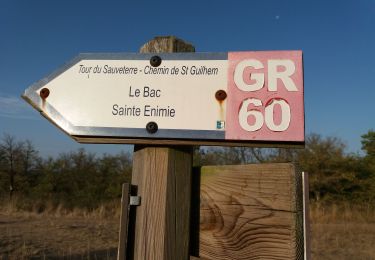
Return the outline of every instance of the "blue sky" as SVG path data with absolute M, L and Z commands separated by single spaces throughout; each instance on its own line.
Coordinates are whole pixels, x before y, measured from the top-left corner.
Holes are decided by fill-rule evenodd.
M 140 46 L 155 36 L 166 35 L 174 35 L 194 44 L 198 52 L 220 52 L 246 50 L 304 50 L 304 60 L 306 133 L 314 132 L 327 136 L 336 136 L 344 140 L 348 146 L 350 152 L 360 152 L 360 136 L 375 126 L 375 82 L 375 0 L 289 1 L 285 0 L 245 1 L 95 1 L 0 0 L 0 134 L 9 133 L 20 139 L 31 139 L 43 156 L 54 155 L 84 147 L 90 151 L 100 153 L 115 153 L 121 150 L 132 150 L 132 145 L 79 145 L 43 118 L 20 98 L 25 88 L 48 74 L 81 52 L 137 52 Z

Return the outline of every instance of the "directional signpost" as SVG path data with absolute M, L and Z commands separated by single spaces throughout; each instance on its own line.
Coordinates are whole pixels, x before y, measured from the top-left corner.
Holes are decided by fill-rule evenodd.
M 170 53 L 150 54 L 130 53 L 108 54 L 81 54 L 63 67 L 25 90 L 23 97 L 47 118 L 79 142 L 108 143 L 194 144 L 247 145 L 271 144 L 300 145 L 304 143 L 303 73 L 301 51 L 261 51 L 255 52 L 203 53 Z
M 194 213 L 189 207 L 198 207 L 191 202 L 193 181 L 192 170 L 192 145 L 255 146 L 304 146 L 303 68 L 301 51 L 258 51 L 218 53 L 193 53 L 195 47 L 174 37 L 157 37 L 141 47 L 141 53 L 81 54 L 55 72 L 26 89 L 22 97 L 49 120 L 78 142 L 89 143 L 124 143 L 135 144 L 133 157 L 132 186 L 136 188 L 136 203 L 123 201 L 118 259 L 188 259 L 194 245 L 190 232 L 190 220 Z M 261 194 L 268 194 L 261 190 L 264 183 L 272 188 L 280 186 L 279 178 L 264 181 L 261 173 L 259 179 L 253 181 Z M 287 177 L 286 182 L 281 184 L 288 191 L 285 196 L 292 197 L 297 194 L 294 179 Z M 240 189 L 245 192 L 250 183 L 240 180 L 224 184 L 226 189 L 236 191 L 239 181 L 246 186 Z M 131 235 L 127 236 L 128 210 L 129 205 L 136 205 L 136 216 L 130 215 Z M 283 243 L 293 252 L 294 238 Z M 272 200 L 269 208 L 278 210 L 279 205 Z M 231 213 L 240 216 L 229 207 L 227 216 L 230 220 Z M 240 194 L 226 194 L 231 201 Z M 286 230 L 298 230 L 286 223 Z M 272 222 L 279 238 L 278 225 Z M 270 244 L 265 240 L 265 253 L 269 254 L 266 247 Z M 222 255 L 223 259 L 229 259 L 231 255 Z M 124 192 L 123 199 L 127 198 L 129 192 Z M 251 236 L 252 232 L 242 231 Z M 276 249 L 281 246 L 276 241 Z M 218 199 L 223 203 L 221 194 Z M 124 190 L 131 190 L 128 185 Z

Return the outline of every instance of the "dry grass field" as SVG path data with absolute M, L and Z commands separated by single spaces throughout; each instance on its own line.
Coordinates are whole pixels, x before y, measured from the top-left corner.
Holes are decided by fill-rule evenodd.
M 30 212 L 19 212 L 7 207 L 2 207 L 0 214 L 0 259 L 103 259 L 116 259 L 119 222 L 119 210 L 111 204 L 90 213 L 79 210 L 65 212 L 60 209 L 39 214 Z M 318 205 L 312 205 L 311 210 L 312 259 L 345 259 L 351 260 L 360 259 L 375 259 L 375 210 L 365 207 L 336 206 L 322 207 Z
M 375 260 L 375 210 L 369 206 L 357 206 L 355 207 L 347 205 L 325 207 L 321 207 L 312 204 L 310 217 L 311 221 L 311 238 L 312 258 L 317 260 L 321 259 L 360 260 Z

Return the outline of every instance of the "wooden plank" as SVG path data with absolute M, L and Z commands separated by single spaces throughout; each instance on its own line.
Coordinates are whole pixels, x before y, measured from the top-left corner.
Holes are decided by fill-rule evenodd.
M 259 164 L 255 165 L 219 166 L 201 167 L 201 175 L 199 256 L 204 259 L 303 259 L 303 236 L 302 194 L 299 195 L 302 175 L 296 173 L 295 167 L 291 164 Z
M 147 142 L 146 146 L 136 145 L 134 149 L 133 161 L 132 184 L 137 186 L 138 190 L 138 194 L 142 199 L 141 205 L 137 207 L 134 236 L 134 259 L 139 260 L 145 260 L 149 259 L 158 260 L 181 259 L 189 259 L 189 241 L 191 181 L 192 163 L 192 148 L 184 146 L 165 147 L 155 146 L 150 146 L 151 142 Z M 174 37 L 157 37 L 144 45 L 141 49 L 141 52 L 165 52 L 194 51 L 193 47 Z
M 127 239 L 128 237 L 128 222 L 129 204 L 130 184 L 128 183 L 123 183 L 122 188 L 121 209 L 120 223 L 119 240 L 117 259 L 120 260 L 126 260 Z

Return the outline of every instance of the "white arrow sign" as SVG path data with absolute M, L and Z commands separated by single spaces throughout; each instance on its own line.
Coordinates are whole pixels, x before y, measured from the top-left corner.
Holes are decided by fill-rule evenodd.
M 231 65 L 228 61 L 228 53 L 206 53 L 136 54 L 126 53 L 124 54 L 81 54 L 68 64 L 54 73 L 31 86 L 25 92 L 23 97 L 50 120 L 71 136 L 82 142 L 165 143 L 175 143 L 167 140 L 178 140 L 178 143 L 199 143 L 212 144 L 216 142 L 238 143 L 247 140 L 279 142 L 285 141 L 303 143 L 303 138 L 283 140 L 276 137 L 256 139 L 250 137 L 238 138 L 237 130 L 231 130 L 232 137 L 228 138 L 228 125 L 227 102 L 232 100 L 229 81 L 231 77 L 236 81 L 242 78 L 246 68 L 258 64 L 239 64 L 243 67 L 241 71 L 228 76 Z M 284 121 L 280 122 L 272 121 L 265 114 L 265 120 L 256 122 L 242 118 L 251 108 L 249 101 L 246 108 L 236 115 L 238 123 L 246 128 L 259 130 L 266 123 L 275 128 L 286 130 L 289 126 L 291 114 L 281 101 L 274 100 L 277 104 L 263 111 L 269 113 L 279 113 Z M 287 83 L 293 82 L 292 75 L 296 70 L 294 65 L 294 71 L 289 71 L 276 77 L 276 84 L 278 78 Z M 303 85 L 297 88 L 294 84 L 303 105 Z M 244 79 L 240 88 L 249 88 L 250 84 Z M 288 70 L 288 63 L 278 62 Z M 257 86 L 256 91 L 263 87 L 264 83 Z M 302 73 L 302 68 L 298 68 L 298 73 Z M 261 103 L 253 102 L 254 107 Z M 239 103 L 235 109 L 239 110 Z

